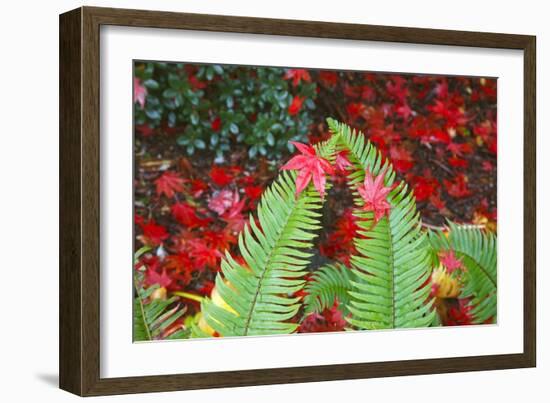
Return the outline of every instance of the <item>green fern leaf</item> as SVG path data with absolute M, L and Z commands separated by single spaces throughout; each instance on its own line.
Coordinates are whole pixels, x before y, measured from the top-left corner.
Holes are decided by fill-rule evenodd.
M 294 333 L 298 325 L 289 321 L 299 311 L 301 304 L 300 298 L 291 296 L 304 287 L 305 269 L 312 254 L 305 251 L 312 247 L 317 230 L 321 228 L 319 219 L 322 202 L 318 193 L 311 185 L 296 197 L 296 172 L 282 171 L 274 182 L 263 194 L 257 210 L 258 222 L 251 217 L 250 222 L 239 236 L 239 251 L 247 265 L 240 265 L 228 252 L 221 264 L 221 272 L 217 277 L 215 283 L 215 297 L 204 299 L 201 305 L 203 319 L 210 328 L 221 336 L 236 336 Z M 330 141 L 317 146 L 317 154 L 325 158 L 332 158 L 334 151 L 334 141 Z M 195 325 L 193 332 L 194 337 L 203 337 L 212 335 Z
M 470 298 L 471 313 L 474 319 L 474 323 L 480 324 L 489 322 L 496 322 L 497 316 L 497 240 L 495 235 L 472 226 L 449 223 L 449 232 L 448 237 L 441 232 L 430 232 L 430 242 L 436 253 L 443 250 L 453 250 L 455 254 L 462 262 L 466 270 L 462 278 L 463 286 L 460 298 Z
M 149 299 L 153 292 L 159 288 L 158 284 L 145 289 L 141 289 L 138 296 L 134 298 L 134 337 L 134 341 L 147 341 L 161 339 L 164 331 L 178 319 L 184 315 L 186 309 L 177 303 L 178 297 L 173 297 L 166 299 Z
M 307 294 L 304 300 L 304 313 L 307 315 L 315 312 L 319 313 L 328 308 L 331 308 L 336 300 L 339 302 L 339 308 L 343 310 L 344 315 L 348 315 L 347 305 L 349 302 L 349 292 L 351 288 L 351 270 L 340 264 L 328 265 L 322 267 L 315 272 L 305 288 Z
M 186 308 L 177 303 L 178 299 L 176 296 L 167 299 L 159 298 L 151 298 L 155 291 L 159 289 L 159 285 L 154 285 L 147 288 L 142 288 L 144 274 L 143 267 L 135 268 L 134 281 L 134 285 L 136 293 L 134 300 L 133 337 L 133 341 L 149 341 L 163 338 L 163 334 L 169 326 L 184 315 Z M 190 332 L 182 329 L 172 334 L 169 338 L 188 338 Z M 134 261 L 137 263 L 139 255 L 144 253 L 148 250 L 142 248 L 135 254 Z
M 387 199 L 391 206 L 390 214 L 375 222 L 372 212 L 362 210 L 363 202 L 356 191 L 357 187 L 364 179 L 366 170 L 375 175 L 385 171 L 385 186 L 391 186 L 395 179 L 395 173 L 388 160 L 384 162 L 380 153 L 362 134 L 351 130 L 348 126 L 330 119 L 328 123 L 333 135 L 339 137 L 342 148 L 350 150 L 350 160 L 354 166 L 348 176 L 350 185 L 354 193 L 357 207 L 353 214 L 358 218 L 359 236 L 354 241 L 359 254 L 351 258 L 354 276 L 348 307 L 351 313 L 350 323 L 360 329 L 376 329 L 422 327 L 431 326 L 436 314 L 429 296 L 431 288 L 426 283 L 431 274 L 429 248 L 426 236 L 421 230 L 421 224 L 414 197 L 403 181 L 390 192 Z

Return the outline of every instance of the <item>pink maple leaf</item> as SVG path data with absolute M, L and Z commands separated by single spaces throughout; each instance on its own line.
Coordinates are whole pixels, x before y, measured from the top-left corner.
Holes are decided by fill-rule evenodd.
M 462 267 L 462 261 L 456 257 L 453 250 L 447 250 L 449 251 L 442 252 L 440 255 L 440 261 L 446 268 L 449 273 L 453 273 L 456 270 Z
M 296 179 L 296 195 L 299 195 L 312 180 L 316 190 L 320 193 L 321 197 L 324 197 L 325 193 L 326 178 L 325 173 L 334 174 L 334 169 L 327 160 L 318 156 L 315 150 L 312 146 L 295 142 L 291 142 L 300 152 L 301 154 L 294 157 L 281 167 L 281 170 L 300 170 Z
M 247 221 L 246 217 L 242 213 L 246 200 L 240 200 L 238 192 L 235 192 L 232 206 L 220 217 L 227 223 L 227 229 L 231 231 L 240 232 L 244 227 Z
M 134 77 L 134 103 L 137 102 L 140 106 L 142 110 L 145 106 L 145 102 L 147 93 L 147 89 L 142 85 L 141 86 L 141 82 L 138 77 Z
M 346 171 L 346 168 L 352 165 L 348 158 L 349 152 L 348 150 L 343 150 L 338 153 L 336 157 L 335 164 L 336 169 L 342 171 Z
M 209 209 L 215 212 L 219 215 L 223 215 L 226 211 L 228 209 L 232 206 L 234 198 L 234 193 L 229 190 L 221 190 L 214 195 L 210 200 L 208 204 Z M 235 192 L 237 197 L 238 199 L 238 192 Z
M 373 211 L 375 222 L 377 222 L 385 215 L 389 215 L 391 206 L 387 200 L 387 197 L 392 188 L 384 185 L 385 170 L 375 177 L 368 171 L 365 172 L 365 177 L 364 184 L 358 186 L 358 191 L 365 203 L 363 209 L 369 211 Z
M 172 284 L 172 280 L 167 274 L 165 269 L 163 269 L 160 275 L 157 271 L 149 267 L 146 272 L 146 283 L 151 286 L 157 284 L 161 287 L 167 288 Z
M 404 120 L 407 120 L 413 113 L 412 109 L 410 107 L 407 103 L 404 103 L 396 108 L 396 111 L 397 115 L 401 116 Z

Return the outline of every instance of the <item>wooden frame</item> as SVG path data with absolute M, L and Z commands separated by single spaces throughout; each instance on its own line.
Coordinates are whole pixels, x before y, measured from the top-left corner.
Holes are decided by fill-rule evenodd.
M 536 366 L 536 198 L 536 145 L 535 141 L 536 85 L 536 40 L 533 36 L 380 26 L 209 15 L 83 7 L 60 15 L 60 347 L 60 388 L 84 396 L 270 384 L 334 380 L 531 367 Z M 206 373 L 118 378 L 100 378 L 99 255 L 99 193 L 100 189 L 99 106 L 99 38 L 101 25 L 112 25 L 311 37 L 515 49 L 524 50 L 524 350 L 522 354 L 514 354 L 436 359 L 301 367 Z

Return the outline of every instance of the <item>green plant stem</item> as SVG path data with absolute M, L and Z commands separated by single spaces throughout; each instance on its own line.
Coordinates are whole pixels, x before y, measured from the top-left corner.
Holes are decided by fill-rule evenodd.
M 192 300 L 196 301 L 200 303 L 203 301 L 204 297 L 198 296 L 200 295 L 185 292 L 181 291 L 176 291 L 171 294 L 178 296 L 179 296 L 183 298 Z

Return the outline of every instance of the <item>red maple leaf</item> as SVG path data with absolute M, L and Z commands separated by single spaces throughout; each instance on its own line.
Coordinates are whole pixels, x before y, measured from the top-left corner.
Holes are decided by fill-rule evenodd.
M 446 206 L 446 204 L 444 200 L 442 200 L 439 192 L 435 193 L 433 193 L 429 196 L 429 200 L 432 205 L 440 211 L 442 211 Z
M 217 185 L 221 187 L 223 187 L 227 185 L 233 181 L 233 176 L 229 175 L 226 170 L 222 167 L 213 166 L 210 172 L 210 176 L 213 182 Z
M 345 81 L 343 90 L 345 96 L 351 98 L 358 98 L 360 95 L 361 91 L 361 87 L 357 85 L 351 85 Z
M 247 196 L 253 201 L 254 201 L 260 198 L 263 191 L 263 189 L 261 186 L 249 185 L 244 188 L 244 191 L 246 195 Z
M 213 220 L 210 218 L 202 218 L 198 216 L 194 207 L 189 204 L 185 202 L 180 202 L 174 204 L 171 208 L 171 212 L 175 219 L 181 224 L 186 227 L 191 229 L 205 226 Z
M 135 268 L 139 269 L 144 266 L 147 269 L 157 270 L 160 266 L 160 258 L 156 255 L 154 255 L 150 253 L 146 253 L 138 260 L 140 261 L 136 263 Z
M 334 305 L 320 313 L 313 313 L 307 316 L 302 322 L 298 330 L 299 333 L 307 333 L 330 332 L 340 331 L 344 330 L 347 325 L 347 322 L 338 308 L 338 302 L 335 301 Z
M 157 246 L 161 244 L 165 240 L 169 237 L 169 235 L 164 226 L 156 224 L 154 220 L 150 220 L 146 223 L 141 224 L 141 228 L 143 232 L 144 243 L 153 246 Z
M 225 230 L 222 231 L 218 230 L 205 230 L 202 234 L 202 238 L 211 248 L 216 249 L 220 251 L 224 251 L 228 249 L 237 242 L 237 238 L 235 236 L 231 231 Z
M 377 128 L 373 128 L 371 131 L 371 135 L 369 140 L 375 144 L 381 149 L 385 149 L 387 143 L 388 144 L 397 143 L 401 142 L 401 137 L 399 133 L 394 130 L 394 126 L 395 125 L 391 124 L 384 127 L 384 126 Z
M 448 94 L 448 85 L 446 80 L 444 79 L 443 81 L 437 84 L 436 85 L 434 91 L 437 97 L 441 99 L 447 98 Z
M 215 284 L 211 281 L 205 281 L 197 290 L 198 293 L 205 296 L 210 296 Z
M 446 326 L 471 325 L 473 320 L 472 313 L 471 314 L 472 306 L 467 299 L 458 299 L 458 303 L 455 303 L 447 309 L 447 314 L 443 321 L 443 325 Z
M 183 185 L 185 181 L 176 173 L 171 171 L 165 171 L 160 177 L 155 180 L 156 192 L 159 196 L 163 194 L 169 198 L 173 198 L 176 192 L 182 192 L 184 189 Z
M 312 80 L 308 71 L 304 69 L 288 69 L 284 77 L 286 80 L 291 79 L 292 79 L 292 83 L 294 87 L 298 85 L 302 80 L 306 82 L 310 82 Z
M 396 98 L 400 104 L 406 104 L 406 97 L 408 94 L 408 90 L 406 86 L 407 81 L 401 76 L 393 75 L 391 77 L 391 81 L 387 81 L 386 84 L 387 93 L 392 96 Z
M 291 142 L 300 152 L 301 154 L 294 157 L 281 167 L 281 170 L 300 170 L 296 179 L 296 195 L 299 195 L 312 180 L 316 190 L 320 193 L 321 197 L 324 197 L 326 180 L 325 173 L 334 174 L 334 169 L 327 160 L 318 156 L 315 150 L 312 146 L 295 142 Z
M 156 131 L 147 124 L 143 124 L 141 125 L 136 125 L 135 127 L 136 131 L 140 132 L 144 137 L 147 137 L 153 134 Z
M 415 197 L 418 202 L 428 199 L 436 190 L 439 186 L 439 183 L 434 178 L 424 175 L 426 176 L 416 176 L 414 179 L 414 191 Z
M 399 146 L 391 145 L 389 151 L 390 157 L 394 166 L 397 171 L 402 173 L 410 170 L 413 166 L 414 160 L 410 151 L 403 146 Z
M 457 156 L 463 156 L 464 153 L 471 153 L 473 150 L 472 146 L 468 143 L 456 143 L 452 142 L 447 145 L 447 150 L 448 150 L 452 153 Z
M 145 221 L 144 217 L 136 213 L 134 216 L 134 220 L 135 224 L 140 225 L 140 226 L 144 224 L 145 222 Z
M 142 110 L 145 106 L 146 97 L 147 93 L 147 89 L 143 86 L 142 87 L 141 82 L 138 77 L 134 77 L 134 103 L 138 103 Z
M 161 287 L 168 288 L 172 284 L 172 280 L 167 274 L 164 268 L 159 275 L 158 271 L 150 268 L 148 268 L 146 272 L 145 279 L 145 283 L 149 286 L 157 284 Z
M 384 184 L 385 171 L 380 172 L 375 178 L 369 171 L 365 171 L 365 179 L 363 185 L 359 185 L 357 189 L 360 195 L 363 199 L 365 203 L 362 209 L 369 211 L 373 211 L 375 222 L 377 222 L 385 215 L 389 214 L 391 206 L 387 200 L 387 197 L 392 187 L 386 187 Z
M 338 76 L 336 72 L 330 71 L 319 71 L 319 78 L 321 82 L 325 85 L 329 87 L 332 87 L 336 85 L 338 81 Z
M 457 168 L 467 168 L 468 166 L 468 161 L 464 159 L 456 157 L 457 156 L 453 156 L 447 159 L 450 166 Z
M 179 287 L 188 285 L 191 282 L 192 278 L 193 263 L 187 252 L 181 252 L 174 255 L 170 255 L 165 258 L 163 268 L 167 270 L 171 278 L 176 281 L 179 285 L 174 283 L 170 288 L 175 289 Z
M 367 112 L 365 117 L 370 127 L 382 129 L 386 124 L 385 119 L 386 121 L 386 109 L 379 107 L 381 108 L 370 108 Z
M 187 246 L 189 249 L 189 256 L 191 256 L 193 263 L 193 269 L 201 271 L 207 266 L 214 268 L 217 267 L 218 260 L 223 256 L 220 251 L 207 245 L 202 239 L 198 238 L 197 239 L 193 239 L 187 242 Z
M 212 120 L 211 125 L 211 127 L 212 131 L 216 132 L 220 132 L 219 131 L 221 127 L 221 119 L 220 117 L 216 117 Z
M 458 174 L 452 181 L 444 179 L 444 183 L 447 188 L 447 193 L 452 196 L 456 198 L 462 198 L 470 195 L 471 191 L 469 190 L 467 182 L 467 177 L 462 174 Z
M 190 190 L 192 196 L 196 198 L 200 197 L 204 192 L 204 191 L 208 189 L 208 184 L 200 179 L 192 179 L 187 181 L 191 185 Z
M 456 257 L 453 250 L 449 250 L 441 253 L 440 254 L 440 263 L 443 264 L 449 273 L 453 273 L 456 270 L 462 267 L 462 261 Z
M 367 108 L 363 103 L 356 103 L 352 102 L 347 104 L 346 109 L 351 119 L 356 119 L 359 117 L 367 118 L 366 117 L 368 113 Z
M 304 97 L 296 96 L 294 96 L 289 107 L 288 108 L 288 114 L 292 116 L 298 114 L 302 107 L 302 105 L 305 99 Z
M 396 108 L 396 114 L 406 120 L 411 116 L 413 112 L 409 105 L 406 103 L 401 105 Z
M 367 85 L 363 85 L 361 88 L 361 98 L 366 101 L 372 102 L 375 100 L 376 96 L 376 92 L 371 86 Z
M 206 88 L 207 84 L 204 82 L 199 80 L 196 76 L 197 75 L 188 75 L 188 80 L 193 90 L 197 90 Z

